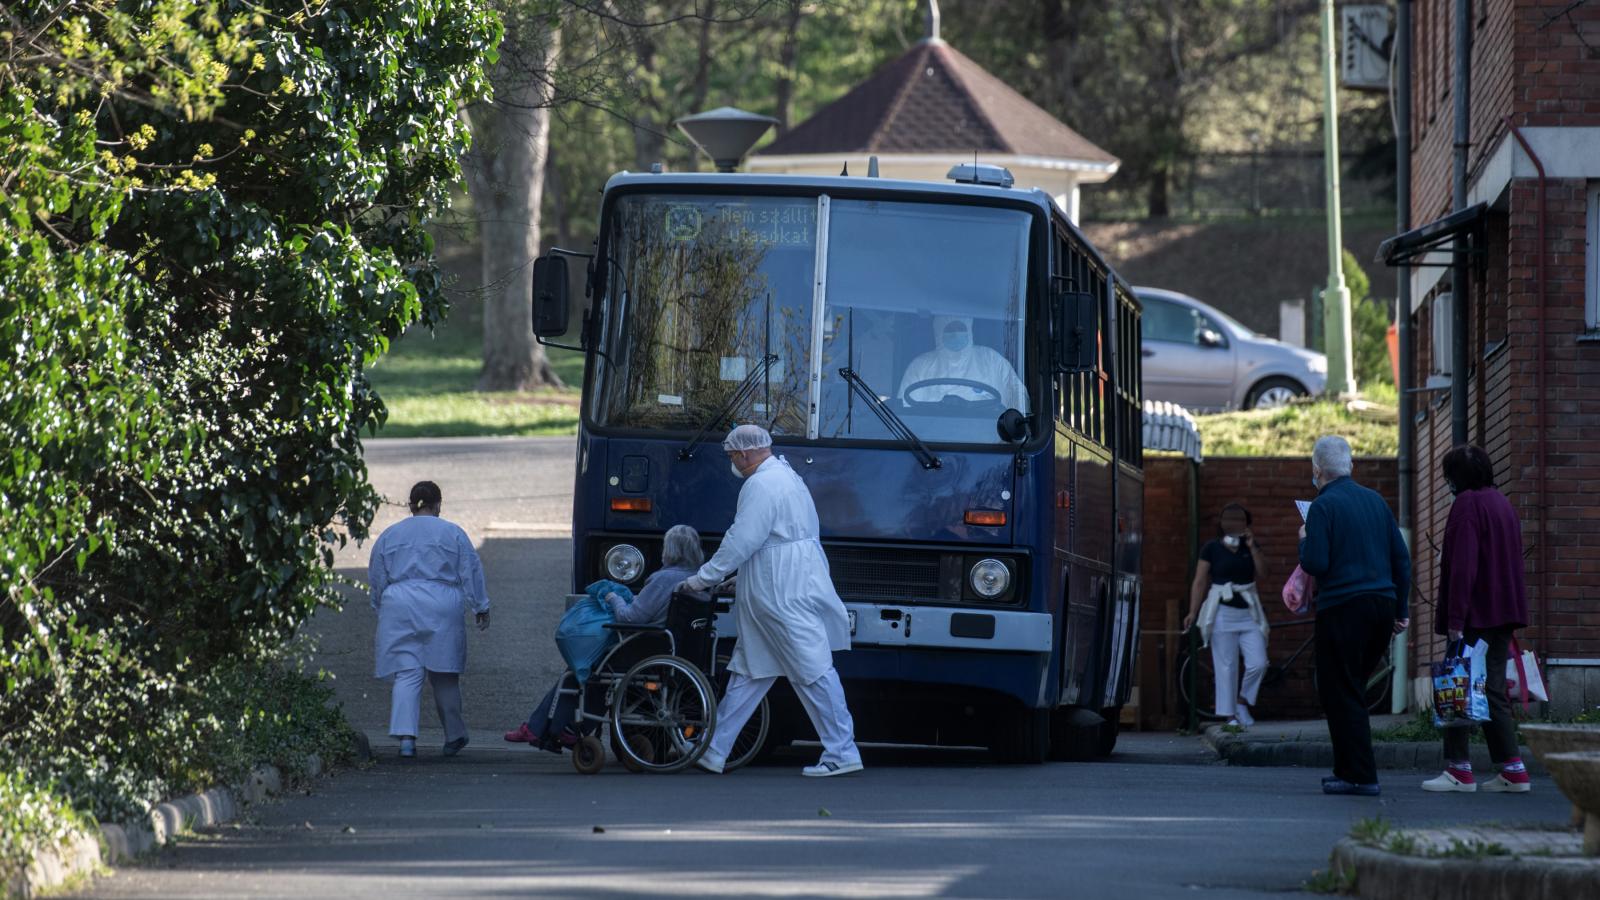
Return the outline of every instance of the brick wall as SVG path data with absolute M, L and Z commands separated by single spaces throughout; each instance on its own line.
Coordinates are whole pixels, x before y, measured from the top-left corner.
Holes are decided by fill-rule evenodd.
M 1504 135 L 1503 118 L 1510 113 L 1520 126 L 1600 126 L 1600 57 L 1588 48 L 1600 46 L 1600 4 L 1588 3 L 1573 8 L 1569 0 L 1477 0 L 1472 4 L 1471 125 L 1468 158 L 1469 184 Z M 1450 211 L 1454 125 L 1454 3 L 1449 0 L 1423 0 L 1414 6 L 1413 28 L 1412 221 L 1420 225 Z
M 1521 516 L 1533 623 L 1523 642 L 1550 657 L 1600 659 L 1600 443 L 1592 437 L 1600 431 L 1600 342 L 1586 340 L 1584 310 L 1586 183 L 1578 178 L 1547 183 L 1544 312 L 1546 323 L 1544 378 L 1547 499 L 1544 539 L 1549 559 L 1549 600 L 1541 602 L 1539 591 L 1540 541 L 1537 474 L 1540 392 L 1537 335 L 1541 305 L 1535 279 L 1538 256 L 1538 208 L 1533 180 L 1513 181 L 1506 229 L 1490 229 L 1485 275 L 1471 293 L 1476 313 L 1470 344 L 1473 368 L 1469 378 L 1469 438 L 1489 450 L 1500 485 Z M 1417 569 L 1423 596 L 1435 596 L 1436 544 L 1441 540 L 1451 501 L 1439 473 L 1439 463 L 1450 444 L 1448 396 L 1442 394 L 1437 403 L 1423 403 L 1418 433 L 1417 530 Z M 1417 656 L 1418 676 L 1437 652 L 1430 615 L 1417 623 L 1426 640 Z M 1431 331 L 1419 327 L 1418 376 L 1426 375 L 1426 359 L 1444 349 L 1430 347 Z M 1497 348 L 1493 305 L 1504 305 L 1504 345 Z M 1555 712 L 1570 711 L 1557 691 Z
M 1296 564 L 1300 517 L 1293 501 L 1313 498 L 1309 455 L 1299 458 L 1224 457 L 1209 459 L 1199 468 L 1199 543 L 1216 538 L 1216 515 L 1229 502 L 1242 502 L 1253 514 L 1252 530 L 1267 557 L 1268 573 L 1257 580 L 1273 630 L 1268 655 L 1272 665 L 1282 665 L 1312 635 L 1308 619 L 1297 621 L 1281 604 L 1281 586 Z M 1181 711 L 1176 695 L 1174 661 L 1181 646 L 1180 623 L 1186 612 L 1193 570 L 1189 559 L 1188 464 L 1179 458 L 1153 457 L 1146 460 L 1146 509 L 1171 509 L 1175 515 L 1147 517 L 1142 596 L 1141 704 L 1145 727 L 1172 727 Z M 1282 679 L 1262 689 L 1257 712 L 1269 718 L 1311 717 L 1321 714 L 1311 684 L 1312 651 L 1308 645 L 1283 672 Z M 1394 506 L 1397 495 L 1398 475 L 1394 459 L 1358 459 L 1353 477 L 1382 494 Z

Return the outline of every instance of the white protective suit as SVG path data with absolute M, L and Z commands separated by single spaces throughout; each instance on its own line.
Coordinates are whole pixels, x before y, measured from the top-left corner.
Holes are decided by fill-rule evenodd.
M 828 563 L 819 540 L 820 528 L 814 502 L 804 482 L 782 458 L 768 457 L 741 487 L 734 520 L 713 557 L 696 574 L 701 583 L 716 584 L 738 569 L 735 609 L 739 636 L 728 668 L 753 680 L 785 675 L 795 686 L 810 685 L 833 670 L 832 652 L 850 649 L 848 614 L 830 579 Z
M 900 396 L 906 398 L 908 388 L 922 381 L 951 378 L 978 382 L 994 388 L 1005 406 L 1023 411 L 1028 409 L 1027 390 L 1011 363 L 1001 354 L 993 349 L 972 342 L 972 319 L 967 317 L 935 316 L 933 322 L 935 349 L 917 356 L 908 367 L 901 381 Z M 948 395 L 969 401 L 992 400 L 995 395 L 963 386 L 945 384 L 919 388 L 909 399 L 918 402 L 937 402 Z M 951 350 L 944 343 L 945 328 L 954 323 L 964 324 L 968 341 L 963 348 Z
M 469 607 L 476 613 L 488 612 L 490 605 L 480 559 L 466 533 L 458 526 L 435 515 L 414 515 L 386 529 L 373 546 L 369 568 L 371 603 L 379 615 L 375 644 L 375 676 L 383 679 L 413 668 L 439 673 L 461 673 L 465 666 L 464 607 Z

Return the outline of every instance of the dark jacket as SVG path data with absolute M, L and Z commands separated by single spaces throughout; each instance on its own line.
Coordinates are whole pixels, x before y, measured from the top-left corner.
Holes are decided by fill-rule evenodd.
M 1439 608 L 1434 631 L 1499 628 L 1507 626 L 1526 627 L 1528 617 L 1520 518 L 1505 496 L 1493 487 L 1460 492 L 1454 499 L 1446 527 L 1439 567 Z
M 1408 619 L 1411 559 L 1391 509 L 1380 495 L 1345 476 L 1324 485 L 1306 517 L 1306 537 L 1299 544 L 1299 562 L 1304 571 L 1317 580 L 1316 607 L 1319 611 L 1337 606 L 1356 596 L 1376 594 L 1395 598 L 1397 619 Z

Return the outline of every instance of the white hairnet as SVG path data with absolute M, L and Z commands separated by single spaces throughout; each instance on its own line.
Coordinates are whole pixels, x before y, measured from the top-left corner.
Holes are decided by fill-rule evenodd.
M 736 427 L 729 433 L 722 445 L 725 451 L 745 451 L 772 447 L 772 441 L 771 436 L 767 430 L 755 424 L 744 424 Z
M 704 563 L 704 555 L 700 536 L 696 530 L 686 525 L 680 524 L 672 527 L 664 535 L 662 554 L 662 565 L 668 567 L 685 567 L 699 569 Z

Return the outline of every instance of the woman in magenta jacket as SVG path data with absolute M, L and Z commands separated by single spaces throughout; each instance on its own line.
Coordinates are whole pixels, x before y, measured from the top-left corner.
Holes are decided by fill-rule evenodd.
M 1528 618 L 1520 521 L 1515 509 L 1495 486 L 1492 462 L 1480 447 L 1463 445 L 1455 447 L 1445 455 L 1441 469 L 1454 497 L 1445 532 L 1439 572 L 1439 600 L 1434 630 L 1452 642 L 1463 639 L 1470 645 L 1481 639 L 1488 644 L 1485 686 L 1491 718 L 1482 724 L 1490 755 L 1498 770 L 1493 779 L 1478 784 L 1473 775 L 1469 754 L 1469 728 L 1460 727 L 1444 729 L 1445 772 L 1421 785 L 1425 790 L 1471 792 L 1481 789 L 1496 792 L 1528 792 L 1530 779 L 1520 758 L 1506 685 L 1507 662 L 1515 630 L 1526 626 Z

